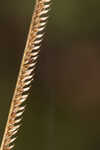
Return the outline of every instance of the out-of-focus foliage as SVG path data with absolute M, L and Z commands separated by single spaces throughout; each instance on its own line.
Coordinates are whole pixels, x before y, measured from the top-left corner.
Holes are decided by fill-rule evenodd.
M 29 98 L 22 127 L 17 140 L 17 145 L 16 149 L 23 150 L 31 149 L 32 150 L 67 150 L 96 150 L 100 148 L 100 41 L 99 37 L 100 31 L 100 0 L 57 0 L 52 2 L 52 8 L 43 44 L 41 50 L 41 54 L 36 74 L 36 78 L 32 88 L 30 98 Z M 15 85 L 18 72 L 27 36 L 32 13 L 35 1 L 20 0 L 1 1 L 0 8 L 0 72 L 0 132 L 0 139 L 1 139 L 5 124 L 11 99 Z

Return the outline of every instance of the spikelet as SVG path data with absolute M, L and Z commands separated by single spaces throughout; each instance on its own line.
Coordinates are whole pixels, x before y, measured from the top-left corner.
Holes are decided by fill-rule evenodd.
M 36 0 L 36 3 L 34 11 L 32 18 L 32 22 L 31 23 L 29 32 L 25 49 L 18 77 L 16 86 L 12 100 L 7 122 L 4 134 L 2 141 L 0 150 L 11 150 L 14 146 L 14 142 L 16 139 L 16 133 L 18 132 L 20 125 L 20 123 L 22 119 L 22 115 L 24 111 L 25 107 L 24 101 L 25 102 L 29 94 L 29 90 L 31 86 L 31 83 L 34 78 L 34 74 L 38 56 L 39 54 L 40 45 L 42 41 L 43 37 L 43 31 L 45 27 L 48 18 L 47 16 L 48 10 L 49 12 L 50 2 L 52 0 Z

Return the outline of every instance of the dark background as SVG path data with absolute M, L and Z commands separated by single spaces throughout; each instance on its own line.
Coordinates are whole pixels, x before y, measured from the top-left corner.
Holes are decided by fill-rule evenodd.
M 19 133 L 15 149 L 22 150 L 96 150 L 100 149 L 100 0 L 57 0 L 53 1 L 48 24 L 42 45 L 39 61 L 36 72 L 35 80 L 33 83 L 30 95 L 27 102 L 27 107 L 24 116 L 23 124 Z M 10 104 L 14 89 L 18 72 L 26 41 L 28 31 L 34 6 L 35 0 L 5 0 L 0 2 L 0 139 L 2 138 Z

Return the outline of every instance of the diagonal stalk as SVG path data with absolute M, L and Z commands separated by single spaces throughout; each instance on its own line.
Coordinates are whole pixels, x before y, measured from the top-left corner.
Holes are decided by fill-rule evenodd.
M 20 122 L 22 119 L 22 115 L 24 111 L 25 107 L 25 104 L 22 102 L 26 101 L 27 98 L 29 94 L 29 90 L 31 85 L 32 80 L 34 79 L 34 75 L 37 61 L 40 50 L 40 44 L 42 41 L 43 33 L 46 23 L 47 18 L 46 14 L 48 13 L 50 4 L 49 5 L 50 0 L 36 0 L 36 2 L 34 12 L 32 16 L 32 19 L 26 44 L 23 57 L 22 60 L 18 77 L 15 89 L 11 103 L 8 118 L 6 125 L 5 130 L 2 141 L 1 145 L 0 150 L 10 150 L 15 146 L 13 145 L 16 138 L 16 133 L 17 133 L 20 126 Z

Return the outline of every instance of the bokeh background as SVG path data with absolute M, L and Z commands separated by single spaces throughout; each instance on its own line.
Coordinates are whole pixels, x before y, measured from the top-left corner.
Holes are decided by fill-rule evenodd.
M 27 102 L 27 107 L 24 116 L 23 124 L 19 133 L 15 149 L 22 150 L 92 150 L 96 150 L 100 149 L 100 0 L 57 0 L 52 2 L 52 11 L 51 9 L 49 20 L 41 50 L 40 56 L 36 72 L 35 80 L 33 83 L 30 95 Z M 2 137 L 12 96 L 14 89 L 25 44 L 29 27 L 35 0 L 8 0 L 4 1 L 0 1 L 0 72 L 0 142 Z

